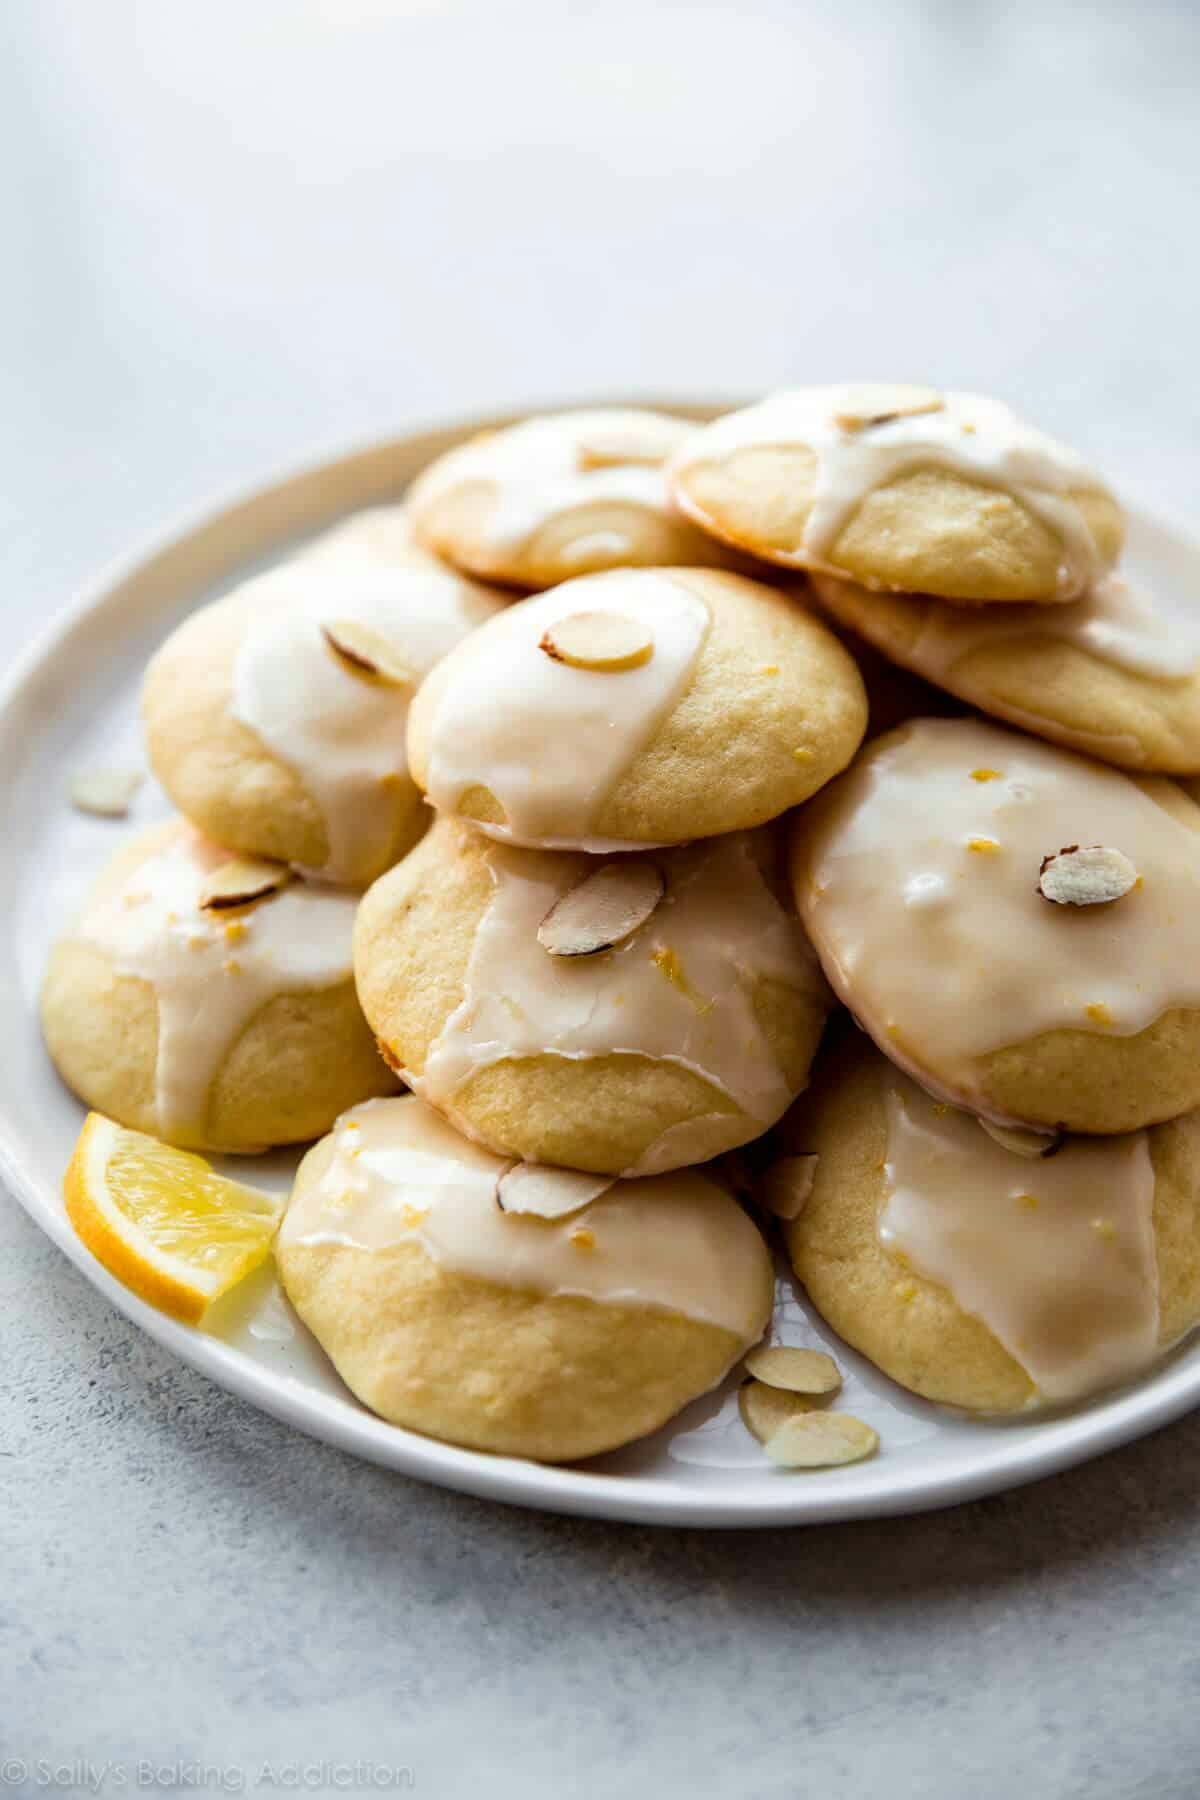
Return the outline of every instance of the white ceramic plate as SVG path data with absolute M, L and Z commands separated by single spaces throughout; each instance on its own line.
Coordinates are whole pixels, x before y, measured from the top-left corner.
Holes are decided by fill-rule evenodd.
M 844 1406 L 875 1424 L 882 1442 L 877 1459 L 839 1471 L 789 1475 L 772 1469 L 737 1419 L 733 1384 L 699 1402 L 657 1436 L 581 1467 L 553 1468 L 461 1450 L 385 1424 L 355 1402 L 267 1276 L 231 1304 L 218 1334 L 190 1329 L 155 1312 L 108 1275 L 75 1238 L 63 1211 L 59 1183 L 84 1114 L 48 1065 L 37 1025 L 36 994 L 47 946 L 122 836 L 167 810 L 162 796 L 147 782 L 128 822 L 99 821 L 72 812 L 65 798 L 71 774 L 90 763 L 141 764 L 136 701 L 144 661 L 184 612 L 351 510 L 395 498 L 423 463 L 486 421 L 418 436 L 337 459 L 213 511 L 105 577 L 25 656 L 0 693 L 0 834 L 8 875 L 0 895 L 0 1174 L 34 1219 L 103 1294 L 161 1344 L 232 1392 L 317 1438 L 407 1474 L 484 1496 L 553 1510 L 680 1525 L 773 1525 L 915 1511 L 994 1492 L 1067 1467 L 1160 1426 L 1200 1402 L 1200 1344 L 1179 1352 L 1151 1378 L 1088 1409 L 1034 1423 L 974 1424 L 912 1399 L 840 1343 L 782 1277 L 776 1327 L 783 1341 L 831 1346 L 846 1373 Z M 1200 586 L 1200 543 L 1138 514 L 1131 529 L 1131 562 L 1181 607 Z M 280 1155 L 254 1163 L 251 1179 L 285 1188 L 295 1159 Z

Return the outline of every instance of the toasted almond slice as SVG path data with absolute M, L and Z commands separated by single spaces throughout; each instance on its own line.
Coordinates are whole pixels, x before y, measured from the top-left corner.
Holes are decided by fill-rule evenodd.
M 501 1174 L 496 1185 L 496 1202 L 502 1212 L 516 1214 L 530 1214 L 545 1219 L 558 1219 L 577 1211 L 607 1191 L 614 1183 L 614 1178 L 555 1167 L 516 1162 Z
M 763 1445 L 786 1420 L 796 1415 L 810 1412 L 820 1403 L 816 1397 L 769 1386 L 753 1378 L 742 1384 L 738 1392 L 739 1413 L 746 1428 Z
M 281 890 L 291 881 L 292 873 L 285 865 L 264 860 L 248 859 L 233 859 L 217 868 L 208 878 L 200 894 L 199 904 L 202 909 L 210 911 L 225 911 L 254 904 Z
M 770 1460 L 781 1467 L 792 1469 L 831 1467 L 856 1462 L 872 1455 L 878 1449 L 878 1435 L 869 1425 L 852 1415 L 819 1411 L 797 1413 L 783 1421 L 767 1440 L 765 1447 Z
M 927 387 L 898 384 L 853 384 L 844 390 L 834 414 L 835 423 L 844 430 L 852 432 L 880 425 L 898 418 L 919 416 L 942 410 L 944 406 L 943 398 L 937 391 Z
M 1024 1128 L 1003 1126 L 981 1118 L 978 1122 L 983 1130 L 1000 1146 L 1016 1155 L 1031 1159 L 1039 1159 L 1051 1156 L 1062 1147 L 1065 1135 L 1062 1131 L 1042 1132 Z
M 650 918 L 665 894 L 665 881 L 660 869 L 653 862 L 628 860 L 607 862 L 558 899 L 538 925 L 538 941 L 551 955 L 568 957 L 597 954 L 626 940 Z
M 395 646 L 382 634 L 370 627 L 352 620 L 337 620 L 322 624 L 321 630 L 331 649 L 355 674 L 372 677 L 392 686 L 416 688 L 419 680 L 401 658 Z
M 622 440 L 619 433 L 614 432 L 593 440 L 581 442 L 578 447 L 577 466 L 582 471 L 631 466 L 656 467 L 663 463 L 664 457 L 661 449 L 648 449 L 640 439 L 632 434 Z
M 841 1386 L 841 1375 L 835 1360 L 824 1352 L 793 1346 L 756 1347 L 745 1359 L 745 1367 L 752 1376 L 769 1386 L 794 1392 L 815 1395 L 832 1394 Z
M 1131 860 L 1119 849 L 1102 846 L 1082 847 L 1073 844 L 1043 858 L 1039 875 L 1038 890 L 1044 899 L 1060 905 L 1085 906 L 1111 903 L 1125 896 L 1138 884 L 1138 872 Z
M 815 1152 L 780 1158 L 766 1170 L 757 1188 L 757 1197 L 761 1205 L 776 1216 L 787 1221 L 792 1221 L 800 1215 L 811 1194 L 819 1159 Z
M 136 769 L 102 768 L 81 771 L 72 779 L 69 792 L 71 803 L 77 810 L 94 816 L 115 818 L 127 816 L 132 801 L 144 779 L 142 772 Z
M 644 665 L 654 653 L 653 633 L 643 623 L 623 613 L 583 611 L 568 615 L 546 629 L 538 646 L 552 659 L 595 672 L 622 672 Z

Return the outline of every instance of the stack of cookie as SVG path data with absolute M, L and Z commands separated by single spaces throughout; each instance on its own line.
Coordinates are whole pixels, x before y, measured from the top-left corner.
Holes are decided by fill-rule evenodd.
M 1196 633 L 1116 572 L 1124 525 L 1117 501 L 1076 456 L 982 396 L 868 386 L 787 392 L 714 423 L 676 461 L 673 490 L 690 518 L 769 562 L 805 569 L 820 606 L 884 654 L 979 711 L 957 718 L 918 717 L 870 743 L 851 770 L 793 818 L 789 858 L 797 903 L 826 974 L 861 1030 L 841 1034 L 781 1134 L 812 1186 L 804 1211 L 784 1228 L 796 1271 L 825 1319 L 897 1381 L 933 1400 L 995 1414 L 1078 1400 L 1136 1375 L 1200 1318 L 1200 904 L 1200 810 L 1179 777 L 1200 771 L 1200 659 Z
M 648 1432 L 721 1380 L 770 1324 L 774 1283 L 763 1223 L 777 1217 L 812 1301 L 843 1336 L 916 1393 L 989 1413 L 1079 1398 L 1132 1376 L 1200 1317 L 1200 906 L 1200 809 L 1168 775 L 1200 775 L 1200 664 L 1147 597 L 1115 574 L 1124 528 L 1117 501 L 1074 455 L 980 397 L 874 385 L 794 391 L 704 426 L 616 409 L 539 418 L 471 442 L 430 467 L 400 510 L 365 517 L 186 621 L 147 672 L 144 719 L 154 769 L 187 819 L 127 853 L 54 956 L 43 1009 L 56 1063 L 91 1105 L 177 1142 L 239 1149 L 330 1133 L 304 1160 L 276 1251 L 285 1289 L 356 1394 L 388 1419 L 461 1444 L 555 1460 L 591 1454 Z M 732 1193 L 734 1154 L 751 1145 L 737 1172 L 762 1171 L 755 1218 Z

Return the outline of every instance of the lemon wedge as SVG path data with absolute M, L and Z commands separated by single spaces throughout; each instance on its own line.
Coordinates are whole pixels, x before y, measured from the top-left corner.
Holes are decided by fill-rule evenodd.
M 64 1180 L 65 1209 L 79 1237 L 109 1271 L 153 1306 L 187 1323 L 198 1323 L 211 1304 L 266 1260 L 283 1211 L 283 1200 L 218 1175 L 206 1161 L 91 1112 L 85 1122 Z

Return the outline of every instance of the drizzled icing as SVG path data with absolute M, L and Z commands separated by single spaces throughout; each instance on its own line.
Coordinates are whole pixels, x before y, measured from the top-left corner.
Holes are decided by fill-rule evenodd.
M 967 1115 L 934 1101 L 895 1069 L 884 1073 L 887 1126 L 885 1198 L 878 1225 L 880 1242 L 924 1277 L 944 1286 L 961 1309 L 979 1319 L 1028 1374 L 1042 1400 L 1055 1404 L 1075 1400 L 1135 1376 L 1159 1351 L 1158 1275 L 1153 1212 L 1155 1181 L 1147 1131 L 1106 1139 L 1071 1138 L 1052 1156 L 1031 1161 L 1002 1148 Z
M 996 1117 L 981 1093 L 979 1058 L 1061 1027 L 1122 1036 L 1139 1032 L 1170 1008 L 1200 1006 L 1200 837 L 1151 797 L 1183 798 L 1169 781 L 1137 781 L 1031 739 L 971 720 L 919 720 L 882 740 L 806 814 L 810 836 L 799 841 L 798 903 L 830 979 L 878 1044 L 922 1082 Z M 1142 877 L 1136 890 L 1110 906 L 1053 906 L 1036 892 L 1042 859 L 1072 844 L 1108 846 L 1125 852 Z
M 617 781 L 687 688 L 708 628 L 709 608 L 683 582 L 657 570 L 623 570 L 580 578 L 510 607 L 460 650 L 438 679 L 446 678 L 429 723 L 427 790 L 433 805 L 452 814 L 472 787 L 486 787 L 503 809 L 506 823 L 480 825 L 489 835 L 514 843 L 552 848 L 618 848 L 590 834 L 594 822 Z M 650 659 L 640 666 L 608 673 L 571 666 L 546 654 L 538 645 L 547 629 L 573 613 L 625 613 L 650 628 L 654 642 Z
M 762 1334 L 768 1313 L 763 1247 L 756 1229 L 726 1191 L 700 1170 L 616 1183 L 596 1200 L 559 1222 L 502 1212 L 495 1202 L 496 1181 L 510 1163 L 463 1139 L 421 1100 L 409 1096 L 362 1104 L 341 1117 L 330 1137 L 303 1163 L 280 1234 L 281 1248 L 333 1244 L 373 1253 L 413 1240 L 440 1266 L 506 1287 L 546 1295 L 574 1295 L 617 1306 L 664 1310 L 735 1333 L 746 1345 Z
M 790 556 L 773 549 L 772 558 L 839 572 L 830 560 L 839 537 L 866 496 L 918 467 L 936 466 L 1013 495 L 1058 535 L 1064 547 L 1057 596 L 1064 601 L 1080 593 L 1104 571 L 1099 551 L 1073 494 L 1079 490 L 1108 490 L 1078 455 L 1023 421 L 1001 402 L 971 393 L 944 392 L 941 409 L 851 431 L 838 424 L 837 417 L 852 390 L 842 385 L 781 391 L 709 425 L 674 456 L 671 474 L 682 477 L 690 467 L 747 449 L 805 447 L 817 457 L 816 488 L 801 542 Z M 674 492 L 684 511 L 702 520 L 703 514 L 677 479 Z
M 662 465 L 697 430 L 691 423 L 659 414 L 629 410 L 572 413 L 531 419 L 468 443 L 448 453 L 423 474 L 412 491 L 411 504 L 415 516 L 447 494 L 477 482 L 488 485 L 495 494 L 483 528 L 485 545 L 497 552 L 520 550 L 546 522 L 572 508 L 619 501 L 664 514 L 673 514 Z M 581 562 L 596 555 L 618 557 L 629 549 L 626 538 L 607 527 L 602 536 L 589 531 L 558 551 L 563 560 Z
M 1195 674 L 1200 663 L 1200 634 L 1193 621 L 1162 613 L 1147 589 L 1113 573 L 1101 578 L 1078 600 L 1050 608 L 1038 604 L 970 609 L 921 595 L 920 602 L 926 610 L 919 637 L 905 653 L 905 661 L 917 672 L 937 682 L 944 681 L 962 659 L 979 649 L 1013 639 L 1049 638 L 1064 642 L 1097 659 L 1140 676 L 1165 682 L 1183 681 Z M 813 581 L 819 596 L 829 596 L 836 611 L 838 582 L 818 574 Z
M 363 882 L 378 872 L 390 850 L 396 808 L 390 785 L 407 778 L 406 737 L 408 709 L 416 683 L 459 641 L 498 610 L 501 602 L 428 559 L 388 561 L 370 551 L 364 539 L 348 533 L 338 546 L 329 543 L 260 580 L 232 672 L 231 713 L 296 772 L 319 807 L 330 851 L 320 877 L 346 883 Z M 390 686 L 351 671 L 325 640 L 321 624 L 350 620 L 384 635 L 414 677 L 413 688 Z
M 351 940 L 356 897 L 294 884 L 259 904 L 230 915 L 204 912 L 199 904 L 208 876 L 230 859 L 228 853 L 182 825 L 114 886 L 104 883 L 88 903 L 71 936 L 104 952 L 117 974 L 139 978 L 152 986 L 157 1003 L 156 1122 L 163 1137 L 203 1132 L 212 1080 L 255 1012 L 283 993 L 324 989 L 352 978 Z
M 740 832 L 655 857 L 667 880 L 667 895 L 645 924 L 624 943 L 599 956 L 553 957 L 537 941 L 537 927 L 552 905 L 589 871 L 584 855 L 519 852 L 493 845 L 486 854 L 495 889 L 474 937 L 462 1000 L 429 1050 L 422 1073 L 405 1075 L 411 1086 L 457 1118 L 454 1096 L 478 1070 L 506 1059 L 545 1054 L 579 1060 L 618 1053 L 676 1062 L 709 1082 L 730 1104 L 725 1110 L 668 1128 L 628 1173 L 640 1175 L 707 1158 L 745 1140 L 745 1114 L 767 1129 L 795 1096 L 754 1008 L 754 983 L 768 978 L 788 985 L 822 1004 L 827 990 L 799 924 L 776 901 L 755 860 L 752 836 Z

